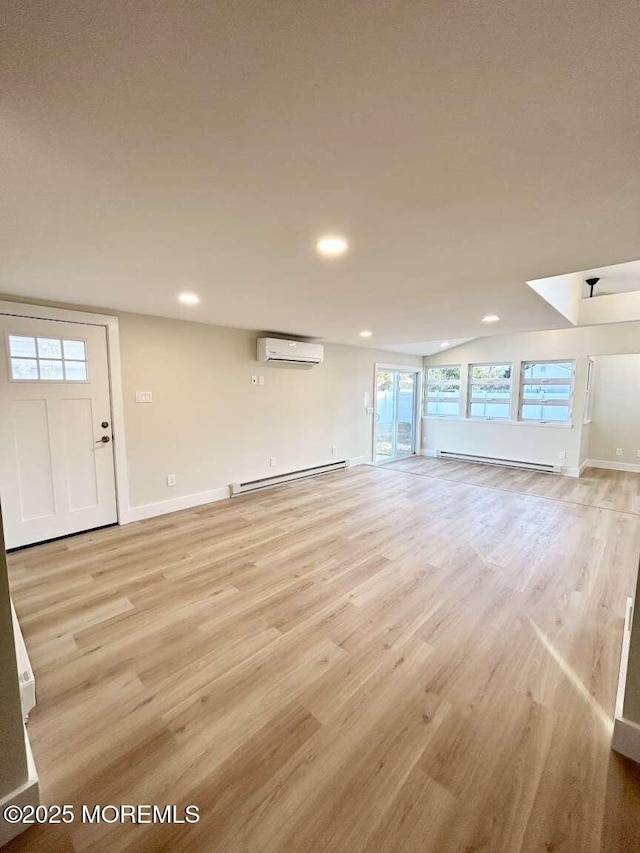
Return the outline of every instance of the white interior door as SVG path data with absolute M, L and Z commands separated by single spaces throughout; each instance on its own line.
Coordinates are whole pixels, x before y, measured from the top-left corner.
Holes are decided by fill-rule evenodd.
M 117 522 L 106 329 L 100 326 L 0 315 L 0 490 L 7 547 L 13 548 Z

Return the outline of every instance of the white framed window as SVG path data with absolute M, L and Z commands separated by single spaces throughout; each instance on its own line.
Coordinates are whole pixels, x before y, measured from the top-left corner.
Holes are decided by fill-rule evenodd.
M 27 336 L 22 334 L 7 334 L 7 342 L 9 377 L 11 381 L 22 382 L 88 382 L 86 342 L 82 340 Z
M 508 363 L 469 364 L 469 379 L 467 413 L 469 418 L 480 419 L 509 419 L 511 415 L 511 400 L 513 365 Z
M 574 362 L 570 360 L 560 361 L 531 361 L 522 363 L 519 409 L 519 420 L 545 423 L 570 423 L 573 390 Z
M 437 417 L 458 417 L 460 413 L 461 387 L 461 365 L 451 365 L 449 366 L 434 366 L 426 368 L 425 397 L 425 415 Z

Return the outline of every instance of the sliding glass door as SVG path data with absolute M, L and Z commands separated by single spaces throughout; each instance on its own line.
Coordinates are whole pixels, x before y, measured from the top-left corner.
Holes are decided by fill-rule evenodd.
M 419 371 L 396 368 L 376 367 L 375 404 L 375 461 L 379 463 L 413 454 L 416 450 L 417 401 L 418 393 Z

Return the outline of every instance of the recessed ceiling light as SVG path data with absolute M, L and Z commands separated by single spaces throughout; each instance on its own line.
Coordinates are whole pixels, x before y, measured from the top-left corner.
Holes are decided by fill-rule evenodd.
M 200 299 L 197 295 L 193 293 L 186 292 L 182 293 L 178 296 L 178 300 L 182 303 L 186 305 L 195 305 L 200 303 Z
M 445 341 L 441 343 L 440 346 L 442 348 L 449 346 L 449 342 L 447 341 Z
M 361 337 L 366 338 L 371 337 L 373 333 L 371 331 L 367 330 L 364 330 L 359 333 Z
M 325 257 L 337 257 L 342 255 L 348 250 L 348 243 L 346 239 L 340 236 L 334 235 L 328 235 L 318 239 L 316 243 L 316 248 L 319 254 Z
M 485 315 L 482 319 L 482 322 L 491 323 L 496 322 L 500 320 L 499 316 L 498 316 L 494 314 L 487 314 L 489 315 Z

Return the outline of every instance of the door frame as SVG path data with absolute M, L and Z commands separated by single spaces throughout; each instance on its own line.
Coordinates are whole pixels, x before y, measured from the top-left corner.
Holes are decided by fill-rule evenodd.
M 421 404 L 423 367 L 375 362 L 373 378 L 373 422 L 372 445 L 372 464 L 377 465 L 384 465 L 407 456 L 395 456 L 381 462 L 376 462 L 376 434 L 377 412 L 377 375 L 378 369 L 408 372 L 414 373 L 417 377 L 414 398 L 414 424 L 413 447 L 411 455 L 418 455 L 421 444 Z
M 106 329 L 108 370 L 113 433 L 113 449 L 117 518 L 120 526 L 133 520 L 130 516 L 129 486 L 124 421 L 124 413 L 120 351 L 119 322 L 117 316 L 91 313 L 72 309 L 49 307 L 32 304 L 0 300 L 0 314 L 38 320 L 49 320 L 87 325 L 102 326 Z

